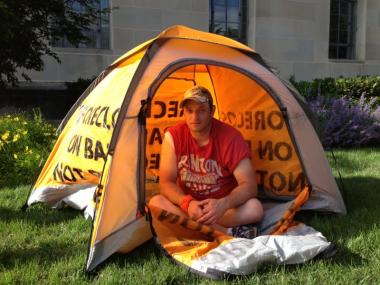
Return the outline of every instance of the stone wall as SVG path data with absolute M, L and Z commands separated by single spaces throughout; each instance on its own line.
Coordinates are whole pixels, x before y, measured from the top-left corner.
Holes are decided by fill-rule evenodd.
M 310 80 L 314 78 L 365 75 L 380 75 L 380 2 L 376 0 L 358 0 L 356 42 L 356 58 L 352 60 L 332 60 L 328 59 L 330 0 L 255 0 L 255 21 L 256 25 L 254 29 L 255 36 L 250 38 L 249 45 L 253 46 L 285 79 L 293 75 L 299 80 Z
M 356 43 L 356 60 L 332 60 L 328 59 L 330 0 L 248 0 L 248 44 L 259 52 L 267 61 L 271 65 L 279 71 L 281 77 L 288 78 L 293 75 L 299 80 L 310 80 L 314 78 L 380 74 L 380 0 L 358 0 Z M 93 49 L 55 48 L 63 64 L 57 63 L 54 59 L 46 57 L 45 71 L 29 73 L 33 81 L 43 83 L 47 82 L 59 84 L 66 81 L 74 81 L 80 78 L 90 78 L 98 74 L 118 57 L 131 48 L 155 36 L 160 32 L 171 25 L 180 24 L 201 30 L 208 31 L 209 19 L 209 0 L 110 0 L 114 8 L 110 20 L 110 50 Z
M 45 62 L 45 69 L 41 72 L 27 72 L 34 82 L 50 82 L 59 84 L 68 81 L 74 81 L 80 78 L 91 78 L 98 74 L 116 59 L 130 49 L 156 36 L 163 30 L 170 26 L 177 24 L 185 25 L 193 28 L 208 31 L 209 21 L 209 4 L 207 0 L 110 0 L 113 8 L 110 19 L 110 49 L 92 49 L 58 48 L 54 48 L 63 63 L 60 64 L 50 57 L 46 57 Z

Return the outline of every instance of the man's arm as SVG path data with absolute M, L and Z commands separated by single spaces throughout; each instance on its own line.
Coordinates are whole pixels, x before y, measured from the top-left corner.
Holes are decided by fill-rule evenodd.
M 161 147 L 160 172 L 160 183 L 159 181 L 160 191 L 161 195 L 165 196 L 170 202 L 179 207 L 183 199 L 186 196 L 181 188 L 176 184 L 177 176 L 177 162 L 176 158 L 175 149 L 171 135 L 168 133 L 166 133 Z M 200 202 L 196 200 L 192 200 L 189 204 L 187 213 L 190 218 L 197 219 L 202 215 L 202 210 L 199 204 Z
M 236 207 L 244 203 L 248 200 L 255 197 L 257 194 L 257 185 L 254 172 L 249 158 L 244 158 L 246 159 L 241 160 L 235 169 L 233 173 L 234 176 L 237 181 L 238 185 L 230 194 L 222 199 L 226 199 L 227 209 Z
M 239 162 L 233 173 L 234 176 L 237 181 L 238 185 L 232 191 L 229 195 L 223 198 L 219 199 L 207 199 L 200 202 L 200 206 L 203 207 L 203 211 L 204 215 L 197 221 L 206 224 L 211 224 L 216 223 L 218 219 L 222 217 L 227 210 L 231 208 L 235 208 L 239 206 L 257 195 L 257 186 L 253 169 L 249 158 L 245 158 Z
M 181 202 L 185 195 L 181 188 L 176 184 L 177 176 L 177 164 L 175 151 L 170 133 L 166 133 L 161 147 L 160 166 L 159 174 L 160 176 L 160 180 L 159 184 L 160 188 L 160 193 L 164 196 L 175 205 L 180 205 Z

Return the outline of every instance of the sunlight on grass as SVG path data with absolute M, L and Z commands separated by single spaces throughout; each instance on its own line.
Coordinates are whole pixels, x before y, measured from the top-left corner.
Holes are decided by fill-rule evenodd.
M 0 284 L 32 284 L 36 283 L 57 284 L 214 284 L 215 281 L 203 278 L 189 272 L 184 268 L 173 264 L 157 249 L 152 240 L 127 255 L 114 254 L 92 275 L 84 275 L 84 268 L 87 252 L 87 245 L 91 227 L 91 221 L 85 220 L 81 212 L 67 208 L 59 210 L 50 209 L 42 205 L 35 205 L 24 212 L 20 210 L 28 195 L 30 186 L 22 186 L 15 188 L 0 188 Z M 348 216 L 340 216 L 324 214 L 302 214 L 297 218 L 316 228 L 338 247 L 338 253 L 330 260 L 313 260 L 302 265 L 284 266 L 270 265 L 260 268 L 258 272 L 248 276 L 239 277 L 219 283 L 258 284 L 380 284 L 380 224 L 378 216 L 378 204 L 380 200 L 380 149 L 367 148 L 355 150 L 335 150 L 334 154 L 337 160 L 336 164 L 331 153 L 326 153 L 333 168 L 333 172 L 338 181 L 338 168 L 342 178 L 348 210 Z

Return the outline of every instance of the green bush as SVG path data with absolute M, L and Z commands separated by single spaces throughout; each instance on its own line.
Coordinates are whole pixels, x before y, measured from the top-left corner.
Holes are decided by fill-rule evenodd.
M 33 183 L 37 177 L 41 160 L 45 160 L 49 154 L 56 140 L 55 132 L 57 128 L 43 120 L 40 111 L 34 110 L 32 114 L 23 113 L 11 115 L 0 116 L 0 187 L 9 186 L 13 186 Z
M 358 100 L 363 94 L 368 99 L 375 97 L 377 105 L 380 105 L 380 76 L 361 76 L 350 78 L 339 78 L 335 79 L 333 78 L 315 79 L 311 82 L 305 81 L 296 81 L 293 75 L 290 79 L 291 83 L 296 87 L 301 94 L 308 99 L 311 99 L 321 95 L 331 98 L 339 98 L 345 96 Z

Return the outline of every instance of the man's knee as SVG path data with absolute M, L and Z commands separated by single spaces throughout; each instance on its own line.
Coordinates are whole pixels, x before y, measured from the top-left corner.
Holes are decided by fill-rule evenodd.
M 250 219 L 256 222 L 260 221 L 263 217 L 264 216 L 264 212 L 263 207 L 260 201 L 256 198 L 250 198 L 245 204 L 245 208 L 248 210 L 247 213 L 250 217 Z
M 168 203 L 168 201 L 166 197 L 160 194 L 157 194 L 150 199 L 148 204 L 149 206 L 162 207 L 166 204 Z

